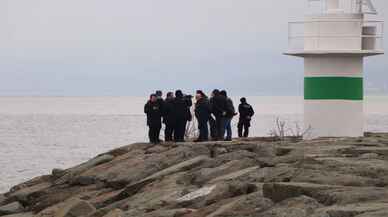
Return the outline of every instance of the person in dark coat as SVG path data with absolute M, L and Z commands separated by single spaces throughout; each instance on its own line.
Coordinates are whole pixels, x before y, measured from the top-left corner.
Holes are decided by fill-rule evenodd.
M 177 90 L 175 94 L 175 98 L 173 102 L 175 118 L 174 139 L 175 142 L 184 142 L 184 139 L 186 130 L 186 126 L 188 121 L 191 121 L 192 117 L 191 115 L 190 108 L 192 106 L 192 102 L 190 97 L 184 96 L 181 90 Z
M 199 142 L 208 141 L 209 131 L 208 126 L 208 122 L 211 114 L 209 101 L 207 97 L 203 92 L 204 91 L 199 90 L 196 94 L 195 115 L 197 119 L 198 123 L 199 135 L 198 139 L 194 141 Z
M 160 143 L 160 141 L 159 137 L 162 124 L 161 120 L 162 116 L 162 111 L 160 103 L 158 103 L 156 94 L 152 94 L 150 97 L 150 100 L 146 103 L 144 107 L 144 111 L 147 116 L 147 124 L 149 128 L 149 138 L 150 142 L 155 144 Z
M 165 141 L 168 142 L 173 141 L 173 135 L 175 126 L 175 122 L 174 103 L 174 96 L 172 92 L 168 92 L 166 98 L 164 101 L 163 110 L 163 122 L 165 125 Z
M 211 111 L 215 118 L 217 133 L 217 140 L 224 140 L 225 129 L 225 125 L 227 112 L 227 98 L 221 95 L 219 90 L 215 89 L 212 94 L 212 98 L 210 99 L 210 103 Z
M 244 97 L 240 99 L 241 104 L 240 104 L 238 109 L 239 111 L 240 117 L 239 115 L 238 130 L 238 136 L 241 137 L 248 137 L 249 133 L 249 129 L 251 125 L 251 120 L 254 114 L 254 112 L 253 107 L 249 104 L 247 103 L 246 98 L 244 98 Z M 244 133 L 243 131 L 244 129 Z
M 227 102 L 227 106 L 225 118 L 225 126 L 226 136 L 225 140 L 227 141 L 231 141 L 232 139 L 232 133 L 231 122 L 233 118 L 236 114 L 234 105 L 232 99 L 227 96 L 227 92 L 224 90 L 223 89 L 220 93 L 221 95 L 225 97 Z

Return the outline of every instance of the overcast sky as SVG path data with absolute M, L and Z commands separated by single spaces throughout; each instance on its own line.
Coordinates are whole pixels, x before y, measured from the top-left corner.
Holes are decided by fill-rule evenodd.
M 302 59 L 281 55 L 287 48 L 287 21 L 302 20 L 306 5 L 306 0 L 124 0 L 1 0 L 0 5 L 0 95 L 144 95 L 156 89 L 170 90 L 179 88 L 188 92 L 197 89 L 225 88 L 237 95 L 295 95 L 302 93 L 303 63 Z M 388 88 L 388 56 L 380 56 L 367 59 L 365 68 L 368 88 Z M 388 0 L 373 0 L 379 12 L 377 19 L 388 21 Z

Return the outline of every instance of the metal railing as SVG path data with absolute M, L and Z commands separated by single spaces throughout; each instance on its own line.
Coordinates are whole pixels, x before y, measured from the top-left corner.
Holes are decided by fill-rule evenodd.
M 381 52 L 384 51 L 384 21 L 366 21 L 362 22 L 358 21 L 308 21 L 303 22 L 290 22 L 288 32 L 288 52 L 301 52 L 311 50 L 329 50 L 342 49 L 334 47 L 328 49 L 328 43 L 330 46 L 330 41 L 340 41 L 354 45 L 341 50 Z M 336 29 L 336 34 L 329 34 L 326 32 L 320 31 L 325 27 L 322 25 L 330 25 L 330 22 L 336 22 L 337 24 L 343 22 L 348 24 L 354 22 L 354 25 L 358 25 L 360 30 L 356 33 L 352 34 L 341 34 L 341 29 Z

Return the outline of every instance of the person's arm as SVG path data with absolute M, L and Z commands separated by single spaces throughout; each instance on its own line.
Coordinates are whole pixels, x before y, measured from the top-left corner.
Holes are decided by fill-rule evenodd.
M 250 106 L 250 116 L 253 117 L 255 113 L 253 108 L 254 107 Z
M 149 106 L 150 107 L 148 102 L 147 102 L 144 107 L 144 113 L 147 114 L 148 114 L 150 110 Z

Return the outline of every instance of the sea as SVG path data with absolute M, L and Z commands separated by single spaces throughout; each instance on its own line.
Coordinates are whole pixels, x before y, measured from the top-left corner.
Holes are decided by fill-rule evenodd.
M 8 191 L 10 187 L 34 177 L 50 173 L 53 168 L 67 168 L 86 161 L 103 152 L 136 142 L 147 142 L 147 130 L 143 108 L 147 97 L 0 97 L 0 193 Z M 251 136 L 268 136 L 275 125 L 277 119 L 284 121 L 289 129 L 303 128 L 303 97 L 260 96 L 258 97 L 247 97 L 249 103 L 254 107 L 256 114 L 252 121 Z M 367 131 L 376 132 L 388 132 L 388 96 L 372 96 L 366 98 L 365 108 L 366 116 L 365 122 Z M 237 107 L 239 97 L 232 97 Z M 236 131 L 236 120 L 233 125 Z

